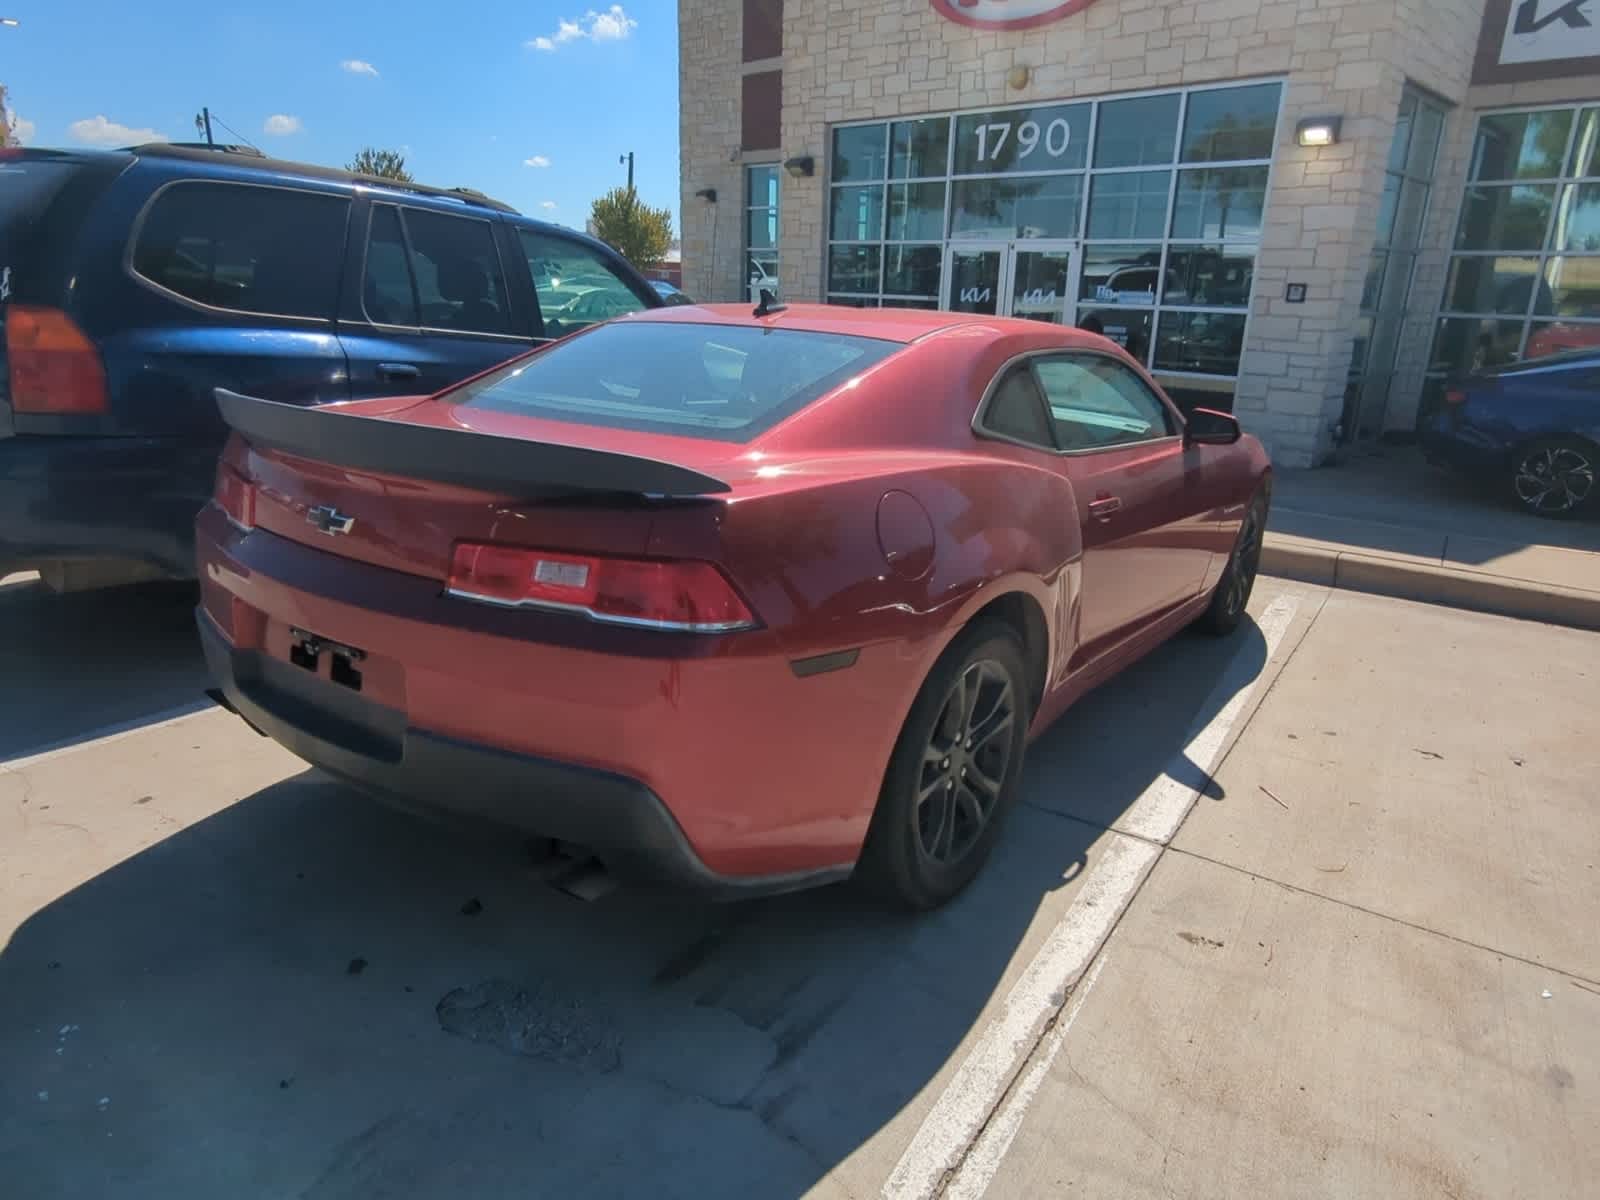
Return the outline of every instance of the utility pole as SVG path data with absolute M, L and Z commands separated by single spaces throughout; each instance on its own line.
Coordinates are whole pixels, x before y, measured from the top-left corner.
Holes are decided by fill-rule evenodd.
M 630 151 L 624 155 L 619 156 L 619 163 L 625 163 L 627 167 L 627 187 L 630 193 L 634 190 L 634 153 Z
M 197 132 L 203 132 L 208 146 L 214 146 L 209 108 L 203 106 L 200 114 L 196 116 L 195 121 Z

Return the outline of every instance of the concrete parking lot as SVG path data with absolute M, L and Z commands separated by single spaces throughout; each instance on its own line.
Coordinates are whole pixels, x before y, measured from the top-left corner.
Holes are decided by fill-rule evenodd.
M 549 888 L 515 840 L 386 809 L 323 778 L 197 695 L 205 683 L 181 590 L 54 597 L 15 579 L 0 590 L 0 1193 L 20 1197 L 478 1197 L 1591 1196 L 1600 1171 L 1600 818 L 1595 780 L 1600 634 L 1263 579 L 1247 626 L 1226 642 L 1183 636 L 1089 698 L 1031 748 L 1022 802 L 989 869 L 959 902 L 922 918 L 884 912 L 846 887 L 728 907 L 624 889 L 587 904 Z

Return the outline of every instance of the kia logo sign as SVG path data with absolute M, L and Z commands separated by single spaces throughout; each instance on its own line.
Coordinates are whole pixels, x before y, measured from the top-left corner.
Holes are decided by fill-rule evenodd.
M 988 29 L 1020 29 L 1038 26 L 1059 20 L 1087 8 L 1095 0 L 931 0 L 932 7 L 947 19 L 973 27 Z

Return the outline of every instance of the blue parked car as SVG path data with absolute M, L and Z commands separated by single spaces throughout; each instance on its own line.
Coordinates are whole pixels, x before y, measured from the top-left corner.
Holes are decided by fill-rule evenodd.
M 32 567 L 59 590 L 193 575 L 192 521 L 211 493 L 215 461 L 225 433 L 211 394 L 216 385 L 302 406 L 385 395 L 428 394 L 587 323 L 663 304 L 648 282 L 607 245 L 530 219 L 474 191 L 425 187 L 262 157 L 242 148 L 158 144 L 111 152 L 0 149 L 0 574 Z
M 1600 350 L 1579 350 L 1482 370 L 1447 387 L 1439 409 L 1421 431 L 1422 448 L 1430 461 L 1497 484 L 1524 510 L 1545 517 L 1570 517 L 1595 508 L 1596 476 L 1600 469 Z

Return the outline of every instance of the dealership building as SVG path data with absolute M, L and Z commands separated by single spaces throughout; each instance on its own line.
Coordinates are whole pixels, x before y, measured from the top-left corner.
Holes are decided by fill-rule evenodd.
M 1452 371 L 1600 343 L 1600 0 L 680 0 L 681 206 L 684 288 L 701 300 L 737 300 L 764 286 L 786 298 L 856 306 L 905 305 L 1098 325 L 1138 356 L 1181 404 L 1232 408 L 1286 466 L 1322 462 L 1339 447 L 1412 431 Z

